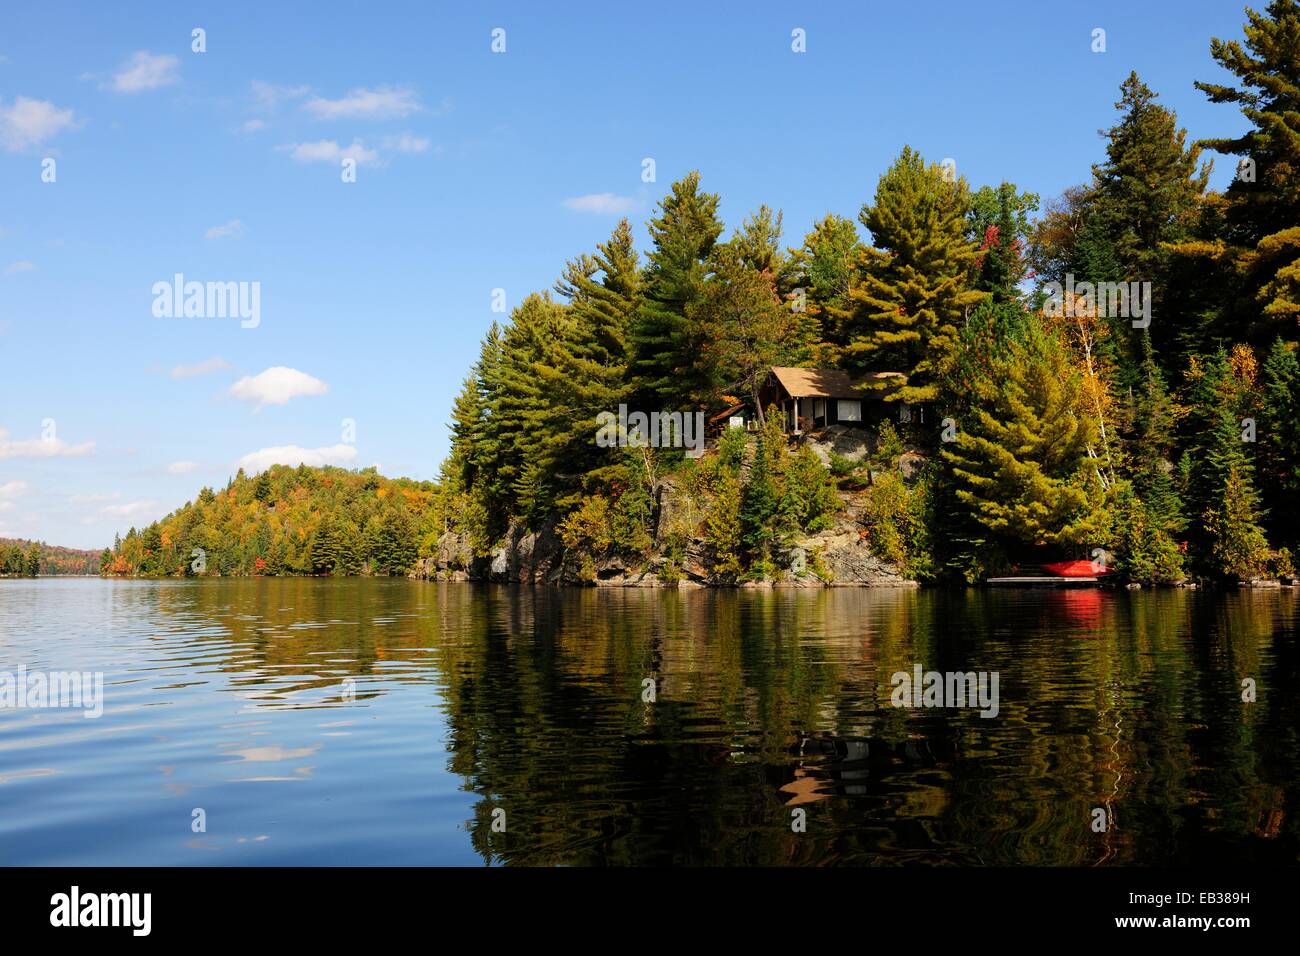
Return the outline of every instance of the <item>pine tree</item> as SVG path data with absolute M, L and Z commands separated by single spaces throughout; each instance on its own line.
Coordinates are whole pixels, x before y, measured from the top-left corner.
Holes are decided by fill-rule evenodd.
M 1300 366 L 1295 347 L 1278 338 L 1274 342 L 1264 365 L 1264 385 L 1259 429 L 1261 490 L 1270 516 L 1269 526 L 1272 539 L 1294 551 L 1300 543 L 1300 517 L 1295 504 L 1300 500 Z
M 1266 571 L 1270 554 L 1267 540 L 1257 521 L 1259 514 L 1259 501 L 1249 474 L 1248 466 L 1234 456 L 1228 462 L 1220 501 L 1203 515 L 1206 530 L 1211 542 L 1211 567 L 1216 574 L 1241 580 L 1263 575 Z
M 1188 528 L 1195 569 L 1208 576 L 1248 577 L 1261 572 L 1267 556 L 1267 542 L 1258 523 L 1264 516 L 1254 484 L 1254 469 L 1245 449 L 1241 412 L 1246 383 L 1234 381 L 1233 366 L 1227 353 L 1222 349 L 1190 370 L 1190 433 L 1184 469 L 1187 475 L 1187 511 L 1197 519 Z
M 339 544 L 333 517 L 327 514 L 323 516 L 312 537 L 309 549 L 308 563 L 312 574 L 334 574 L 338 561 Z
M 552 301 L 549 295 L 531 294 L 515 309 L 501 336 L 499 351 L 485 361 L 483 386 L 486 426 L 479 448 L 482 473 L 481 489 L 491 510 L 491 537 L 498 535 L 511 515 L 544 511 L 548 505 L 544 487 L 536 482 L 536 474 L 553 472 L 561 451 L 554 439 L 557 411 L 549 380 L 539 379 L 536 368 L 553 360 L 558 342 L 568 335 L 571 325 L 566 309 Z
M 416 558 L 415 531 L 412 521 L 403 509 L 389 508 L 372 518 L 367 527 L 366 536 L 366 551 L 374 573 L 390 575 L 407 574 Z
M 1125 483 L 1117 489 L 1115 500 L 1115 525 L 1118 531 L 1118 539 L 1115 545 L 1118 556 L 1118 571 L 1130 580 L 1149 585 L 1176 583 L 1183 578 L 1183 560 L 1176 543 L 1129 484 Z
M 1104 517 L 1101 484 L 1096 463 L 1087 452 L 1097 437 L 1097 424 L 1087 414 L 1082 377 L 1067 347 L 1045 323 L 1036 320 L 1026 324 L 1021 338 L 1005 342 L 1000 353 L 992 356 L 988 376 L 977 383 L 977 398 L 959 425 L 955 442 L 945 447 L 943 455 L 958 483 L 956 496 L 977 523 L 1008 544 L 1085 544 L 1097 541 Z
M 1168 297 L 1167 289 L 1188 287 L 1171 282 L 1170 271 L 1178 261 L 1169 246 L 1193 239 L 1198 228 L 1210 165 L 1200 165 L 1200 146 L 1187 144 L 1187 132 L 1178 127 L 1176 115 L 1156 102 L 1157 96 L 1132 72 L 1121 86 L 1121 99 L 1114 105 L 1121 115 L 1116 125 L 1106 131 L 1106 161 L 1092 166 L 1092 183 L 1068 190 L 1035 227 L 1032 258 L 1040 279 L 1065 285 L 1069 276 L 1077 283 L 1149 282 L 1156 321 L 1152 323 L 1160 355 L 1171 354 L 1177 340 L 1189 333 L 1187 315 L 1197 302 L 1190 296 Z M 1142 356 L 1139 330 L 1134 329 L 1131 315 L 1103 315 L 1112 330 L 1105 340 L 1106 360 L 1114 368 L 1119 392 L 1126 395 L 1137 383 Z M 1165 369 L 1178 367 L 1171 358 Z
M 693 363 L 702 338 L 687 316 L 687 307 L 702 298 L 708 259 L 724 227 L 717 215 L 718 195 L 699 192 L 699 172 L 691 172 L 672 186 L 670 195 L 660 202 L 658 214 L 648 225 L 653 244 L 645 274 L 644 295 L 631 331 L 635 357 L 634 368 L 641 393 L 668 408 L 678 408 L 702 396 L 707 389 Z
M 1028 274 L 1028 235 L 1030 231 L 1029 214 L 1038 210 L 1039 200 L 1036 194 L 1018 192 L 1014 184 L 1003 182 L 998 188 L 983 187 L 972 196 L 968 230 L 968 237 L 979 245 L 979 254 L 973 264 L 974 288 L 988 293 L 996 303 L 1018 302 L 1022 297 L 1019 287 Z
M 548 383 L 556 412 L 550 423 L 566 477 L 559 490 L 566 494 L 555 501 L 555 508 L 571 507 L 577 487 L 586 475 L 615 466 L 617 458 L 596 445 L 597 416 L 604 412 L 614 413 L 631 395 L 629 364 L 631 360 L 630 327 L 641 301 L 641 278 L 629 223 L 622 219 L 609 240 L 598 245 L 596 253 L 571 264 L 557 289 L 570 300 L 569 336 L 557 343 L 549 366 L 538 363 L 536 374 Z
M 361 534 L 356 524 L 346 519 L 340 523 L 335 538 L 336 548 L 335 553 L 336 557 L 333 571 L 334 575 L 358 575 L 361 570 L 360 543 Z
M 795 288 L 795 303 L 802 303 L 812 344 L 808 351 L 808 362 L 814 366 L 838 366 L 849 337 L 845 324 L 849 317 L 849 292 L 853 281 L 855 264 L 861 252 L 861 242 L 852 220 L 829 213 L 813 225 L 813 230 L 806 235 L 802 247 L 793 251 L 791 281 Z
M 707 285 L 700 300 L 687 307 L 687 315 L 700 331 L 702 342 L 695 364 L 706 376 L 709 394 L 732 393 L 745 396 L 762 419 L 763 413 L 757 396 L 773 365 L 783 365 L 794 360 L 801 344 L 801 317 L 779 298 L 772 271 L 759 271 L 745 260 L 745 255 L 739 246 L 729 243 L 716 248 L 714 258 L 714 276 Z
M 1114 105 L 1123 113 L 1119 123 L 1107 132 L 1106 161 L 1093 167 L 1094 215 L 1097 227 L 1106 231 L 1112 240 L 1118 273 L 1089 276 L 1098 280 L 1154 281 L 1163 274 L 1169 253 L 1161 245 L 1185 237 L 1187 223 L 1205 189 L 1209 173 L 1209 165 L 1199 165 L 1200 145 L 1186 145 L 1187 130 L 1177 128 L 1177 115 L 1156 103 L 1157 95 L 1132 72 L 1121 86 L 1121 100 Z
M 729 242 L 736 252 L 741 263 L 746 267 L 760 273 L 767 272 L 776 283 L 783 283 L 792 273 L 793 265 L 781 247 L 783 215 L 780 211 L 775 211 L 763 204 L 758 210 L 747 217 Z
M 970 196 L 964 178 L 948 183 L 938 165 L 927 166 L 920 155 L 908 147 L 880 179 L 873 205 L 864 206 L 859 219 L 871 234 L 874 248 L 864 249 L 858 264 L 858 282 L 850 292 L 853 310 L 849 325 L 853 337 L 846 350 L 846 362 L 855 369 L 874 368 L 901 372 L 907 377 L 904 385 L 889 393 L 885 398 L 910 403 L 933 402 L 939 395 L 938 383 L 954 359 L 958 327 L 967 309 L 987 296 L 967 287 L 967 275 L 979 248 L 965 236 Z
M 1133 71 L 1121 86 L 1121 99 L 1114 105 L 1121 113 L 1120 121 L 1107 132 L 1106 162 L 1093 166 L 1093 181 L 1075 263 L 1076 281 L 1150 283 L 1152 315 L 1161 316 L 1153 325 L 1163 350 L 1171 346 L 1173 333 L 1183 327 L 1181 312 L 1187 303 L 1184 297 L 1168 298 L 1171 245 L 1190 238 L 1211 169 L 1200 161 L 1200 145 L 1187 145 L 1187 130 L 1178 128 L 1177 115 L 1157 103 L 1157 96 Z M 1142 338 L 1151 332 L 1133 328 L 1132 316 L 1110 315 L 1109 358 L 1122 394 L 1135 387 L 1140 375 Z
M 1242 280 L 1242 296 L 1225 295 L 1225 305 L 1244 300 L 1246 308 L 1234 312 L 1247 328 L 1293 328 L 1300 313 L 1300 0 L 1271 0 L 1263 14 L 1248 9 L 1244 43 L 1212 39 L 1210 52 L 1218 64 L 1238 78 L 1238 85 L 1196 82 L 1212 103 L 1236 103 L 1251 127 L 1241 136 L 1207 139 L 1202 145 L 1218 152 L 1241 156 L 1245 163 L 1226 191 L 1225 234 L 1232 271 Z
M 722 469 L 717 479 L 705 521 L 705 534 L 708 550 L 708 565 L 710 573 L 715 579 L 726 582 L 733 581 L 743 572 L 740 511 L 742 499 L 741 487 L 737 476 L 727 469 Z
M 775 567 L 773 559 L 780 536 L 778 525 L 779 504 L 783 493 L 782 468 L 786 440 L 781 428 L 780 417 L 774 409 L 769 411 L 763 430 L 760 434 L 749 475 L 742 492 L 740 513 L 741 543 L 750 568 L 762 577 L 770 576 Z

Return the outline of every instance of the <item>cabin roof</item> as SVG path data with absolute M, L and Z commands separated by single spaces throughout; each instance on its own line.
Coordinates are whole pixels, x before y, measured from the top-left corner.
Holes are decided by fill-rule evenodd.
M 863 386 L 881 385 L 896 379 L 900 385 L 906 376 L 899 372 L 875 372 L 854 378 L 842 370 L 786 367 L 773 366 L 771 370 L 772 375 L 792 398 L 861 398 Z
M 708 424 L 714 424 L 743 410 L 747 407 L 746 403 L 741 402 L 730 406 L 708 418 Z

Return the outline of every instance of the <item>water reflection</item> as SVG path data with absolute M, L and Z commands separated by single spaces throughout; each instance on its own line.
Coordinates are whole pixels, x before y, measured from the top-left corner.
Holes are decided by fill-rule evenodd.
M 61 711 L 0 710 L 0 862 L 691 864 L 1170 864 L 1219 861 L 1295 863 L 1300 837 L 1293 813 L 1298 771 L 1295 594 L 1284 593 L 925 591 L 682 592 L 627 590 L 534 590 L 381 580 L 263 580 L 179 582 L 0 581 L 0 668 L 105 670 L 105 717 L 90 722 Z M 968 709 L 901 709 L 890 706 L 891 674 L 921 665 L 925 670 L 998 672 L 1001 712 L 989 720 Z M 191 807 L 207 809 L 207 834 L 189 831 Z M 1089 829 L 1095 807 L 1113 822 L 1105 834 Z M 1245 678 L 1259 687 L 1255 703 L 1242 702 Z M 791 831 L 793 810 L 806 815 L 807 832 Z

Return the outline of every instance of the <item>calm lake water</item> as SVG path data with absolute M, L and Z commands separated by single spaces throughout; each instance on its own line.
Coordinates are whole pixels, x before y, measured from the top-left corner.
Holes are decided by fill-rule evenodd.
M 104 711 L 96 720 L 75 709 L 0 708 L 0 864 L 471 864 L 1068 864 L 1296 863 L 1300 855 L 1300 665 L 1294 592 L 892 591 L 699 592 L 529 589 L 389 580 L 264 579 L 152 582 L 57 579 L 0 582 L 0 671 L 103 671 Z M 1000 712 L 891 706 L 892 673 L 925 670 L 998 672 Z M 1111 814 L 1105 834 L 1089 829 L 1097 807 Z M 1243 679 L 1256 681 L 1258 700 L 1242 702 Z M 805 811 L 806 833 L 791 832 L 796 809 Z M 642 701 L 646 679 L 655 681 L 656 702 Z M 194 832 L 195 809 L 206 815 L 206 832 Z

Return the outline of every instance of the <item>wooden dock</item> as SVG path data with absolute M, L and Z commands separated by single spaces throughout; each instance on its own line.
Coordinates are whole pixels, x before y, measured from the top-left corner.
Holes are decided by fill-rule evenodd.
M 1054 576 L 1020 576 L 987 578 L 985 584 L 991 586 L 1033 587 L 1058 587 L 1095 586 L 1100 583 L 1100 578 L 1093 576 L 1070 577 L 1053 575 Z

